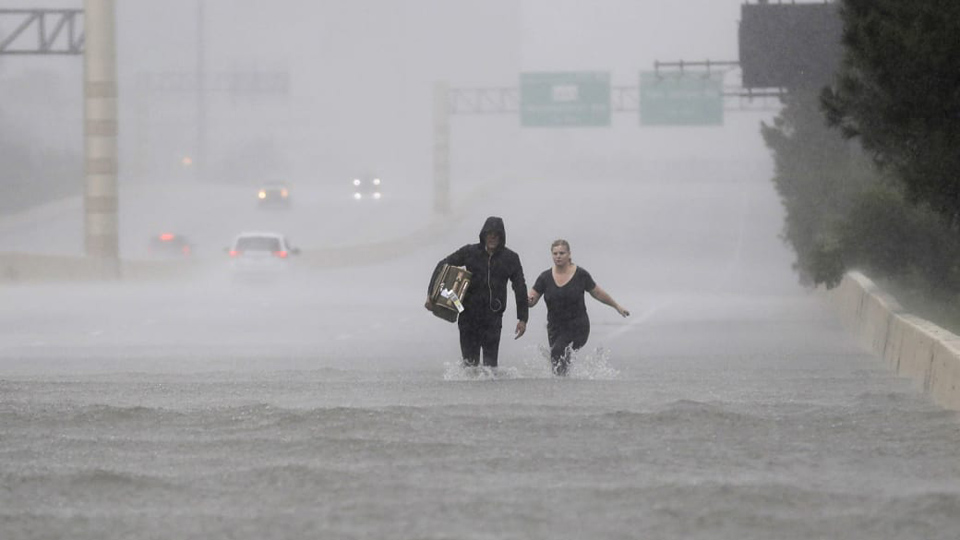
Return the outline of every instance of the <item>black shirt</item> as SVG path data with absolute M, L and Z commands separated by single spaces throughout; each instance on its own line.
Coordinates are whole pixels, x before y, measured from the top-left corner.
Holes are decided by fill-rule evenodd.
M 548 269 L 539 275 L 533 287 L 535 291 L 544 297 L 548 311 L 547 316 L 548 324 L 563 324 L 579 319 L 587 319 L 587 312 L 583 293 L 591 291 L 595 288 L 596 284 L 589 272 L 582 267 L 577 267 L 574 274 L 568 282 L 562 287 L 557 286 L 552 273 L 552 269 Z
M 469 244 L 462 247 L 439 262 L 436 267 L 431 279 L 435 276 L 443 264 L 464 267 L 473 274 L 464 300 L 465 312 L 460 315 L 473 319 L 488 320 L 501 318 L 507 306 L 507 280 L 511 282 L 516 302 L 518 320 L 526 322 L 528 317 L 527 290 L 519 255 L 504 246 L 496 250 L 491 256 L 482 244 Z
M 502 218 L 491 216 L 486 219 L 478 237 L 479 243 L 465 245 L 439 262 L 436 266 L 427 289 L 428 296 L 433 281 L 443 264 L 464 267 L 473 274 L 463 302 L 465 309 L 459 320 L 477 321 L 493 324 L 500 324 L 507 302 L 507 280 L 511 282 L 515 297 L 518 320 L 526 322 L 528 318 L 528 305 L 526 284 L 519 256 L 513 251 L 506 247 L 506 232 Z M 499 247 L 491 254 L 486 251 L 485 244 L 486 235 L 491 232 L 497 233 L 501 240 Z

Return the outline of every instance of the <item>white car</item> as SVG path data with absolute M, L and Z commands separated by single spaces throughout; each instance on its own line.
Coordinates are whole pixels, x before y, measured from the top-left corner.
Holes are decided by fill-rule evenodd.
M 282 234 L 270 232 L 245 232 L 237 235 L 228 249 L 231 267 L 237 277 L 248 278 L 273 278 L 287 271 L 291 264 L 290 258 L 301 253 L 299 249 L 292 246 L 286 237 Z

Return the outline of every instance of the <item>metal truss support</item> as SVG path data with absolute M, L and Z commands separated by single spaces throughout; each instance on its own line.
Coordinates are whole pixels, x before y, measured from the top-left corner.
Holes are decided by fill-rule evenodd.
M 449 114 L 454 115 L 485 114 L 519 114 L 519 88 L 450 88 L 449 93 Z M 611 87 L 611 107 L 613 111 L 621 112 L 638 111 L 639 101 L 638 87 L 634 86 Z
M 712 61 L 708 59 L 704 61 L 695 61 L 691 62 L 682 60 L 666 62 L 654 61 L 654 69 L 655 73 L 660 74 L 661 68 L 671 68 L 685 74 L 685 68 L 697 68 L 696 73 L 704 73 L 709 74 L 714 72 L 714 68 L 721 72 L 723 72 L 740 67 L 739 61 Z
M 737 88 L 730 91 L 725 91 L 723 95 L 729 97 L 737 97 L 747 99 L 752 99 L 756 98 L 760 99 L 771 98 L 776 98 L 783 100 L 787 95 L 787 90 L 784 88 L 764 88 L 760 89 L 748 88 Z
M 0 55 L 83 55 L 85 40 L 84 30 L 78 20 L 83 16 L 83 10 L 73 9 L 0 9 L 0 22 L 11 20 L 18 24 L 8 36 L 0 35 Z M 31 34 L 36 36 L 34 40 L 24 36 Z
M 519 90 L 515 88 L 475 88 L 463 89 L 451 88 L 449 92 L 449 114 L 454 115 L 479 114 L 515 114 L 519 112 Z M 638 87 L 634 86 L 611 87 L 611 107 L 613 111 L 624 112 L 638 110 L 639 104 Z
M 446 115 L 472 115 L 517 114 L 519 110 L 519 92 L 517 88 L 449 88 L 448 93 Z M 639 86 L 613 86 L 611 90 L 611 111 L 616 112 L 639 112 Z M 739 98 L 748 102 L 757 99 L 763 100 L 773 98 L 784 99 L 787 90 L 781 88 L 759 89 L 728 87 L 723 93 L 724 98 Z M 692 74 L 698 72 L 687 72 Z
M 780 88 L 758 89 L 737 87 L 724 90 L 722 95 L 726 98 L 728 103 L 735 100 L 736 106 L 727 105 L 724 110 L 735 111 L 755 111 L 759 110 L 766 111 L 775 111 L 781 109 L 784 101 L 787 95 L 786 89 Z
M 737 86 L 725 88 L 722 94 L 724 98 L 736 98 L 738 107 L 727 107 L 727 110 L 777 110 L 787 94 L 787 88 L 746 88 Z M 740 61 L 713 61 L 708 59 L 704 61 L 686 61 L 682 60 L 665 62 L 661 61 L 654 61 L 654 71 L 659 75 L 668 76 L 672 74 L 707 75 L 714 73 L 723 73 L 740 68 Z M 776 100 L 774 105 L 770 105 L 771 98 Z M 759 107 L 755 104 L 759 102 Z

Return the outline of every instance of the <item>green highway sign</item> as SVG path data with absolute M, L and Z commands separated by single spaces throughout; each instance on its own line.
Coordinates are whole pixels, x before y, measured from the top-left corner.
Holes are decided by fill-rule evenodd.
M 692 126 L 723 125 L 723 116 L 722 73 L 712 73 L 642 72 L 640 76 L 640 124 L 648 126 L 666 126 L 671 125 Z
M 609 126 L 611 122 L 611 103 L 610 74 L 606 72 L 533 72 L 520 74 L 520 113 L 521 125 L 525 127 L 564 127 Z

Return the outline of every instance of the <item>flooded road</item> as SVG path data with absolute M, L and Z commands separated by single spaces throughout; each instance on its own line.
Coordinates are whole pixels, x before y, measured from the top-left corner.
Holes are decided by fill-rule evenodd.
M 960 532 L 960 422 L 855 345 L 819 296 L 795 286 L 788 253 L 777 252 L 778 210 L 765 183 L 730 179 L 723 183 L 590 185 L 576 193 L 581 207 L 555 213 L 574 187 L 552 197 L 543 185 L 510 184 L 464 210 L 451 225 L 399 256 L 355 267 L 308 267 L 265 287 L 234 284 L 221 261 L 207 261 L 205 271 L 179 281 L 85 285 L 11 285 L 0 288 L 0 530 L 3 539 L 294 538 L 578 539 L 589 538 L 764 539 L 955 539 Z M 497 372 L 461 370 L 455 328 L 422 309 L 429 271 L 440 257 L 475 239 L 484 216 L 503 215 L 510 245 L 521 254 L 528 281 L 549 265 L 549 242 L 558 236 L 570 240 L 574 259 L 633 314 L 628 320 L 588 298 L 593 328 L 567 379 L 550 375 L 543 306 L 532 309 L 528 334 L 516 342 L 505 332 Z M 513 305 L 503 326 L 513 328 Z

